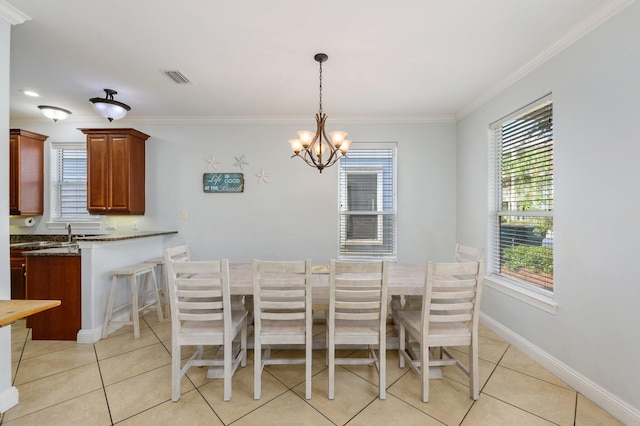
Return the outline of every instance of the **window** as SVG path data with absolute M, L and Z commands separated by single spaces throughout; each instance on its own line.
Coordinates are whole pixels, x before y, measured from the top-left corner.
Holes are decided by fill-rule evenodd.
M 52 180 L 51 201 L 52 221 L 71 221 L 92 220 L 97 218 L 87 212 L 87 169 L 86 148 L 84 143 L 52 143 Z
M 551 95 L 542 99 L 491 125 L 492 145 L 493 189 L 490 193 L 494 199 L 490 202 L 496 213 L 491 219 L 492 224 L 489 259 L 490 272 L 533 289 L 553 292 L 553 144 L 553 124 Z
M 353 143 L 347 156 L 339 159 L 339 258 L 373 258 L 396 259 L 396 144 L 359 144 Z

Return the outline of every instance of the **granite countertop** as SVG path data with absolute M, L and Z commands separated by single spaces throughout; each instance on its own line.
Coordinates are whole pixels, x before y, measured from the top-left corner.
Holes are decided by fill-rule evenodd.
M 78 242 L 110 242 L 173 234 L 177 233 L 177 231 L 138 231 L 129 233 L 92 235 L 73 235 L 73 242 L 68 242 L 68 235 L 11 235 L 10 248 L 13 250 L 24 250 L 23 255 L 34 256 L 80 256 L 81 252 L 78 246 Z
M 113 241 L 118 241 L 122 240 L 133 239 L 156 236 L 174 234 L 178 233 L 178 231 L 139 231 L 135 232 L 116 234 L 107 234 L 77 237 L 74 239 L 78 242 L 86 241 L 90 242 Z
M 81 251 L 77 244 L 71 244 L 63 246 L 42 249 L 38 250 L 31 250 L 23 252 L 23 256 L 81 256 Z

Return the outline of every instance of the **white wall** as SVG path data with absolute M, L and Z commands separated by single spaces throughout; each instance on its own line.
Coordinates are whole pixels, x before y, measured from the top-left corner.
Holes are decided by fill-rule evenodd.
M 9 162 L 8 158 L 9 146 L 8 135 L 9 131 L 9 62 L 10 54 L 9 50 L 11 25 L 5 19 L 0 19 L 0 100 L 0 133 L 8 136 L 0 140 L 0 152 L 6 154 L 0 156 L 0 206 L 0 211 L 8 212 L 9 207 Z M 17 389 L 11 386 L 11 337 L 10 326 L 0 327 L 0 412 L 4 412 L 17 402 Z M 0 215 L 0 300 L 9 300 L 11 291 L 10 282 L 9 253 L 9 226 L 8 215 Z
M 146 212 L 144 216 L 109 218 L 117 223 L 117 232 L 130 232 L 134 220 L 142 230 L 178 230 L 179 234 L 169 242 L 187 241 L 195 259 L 227 257 L 232 261 L 249 261 L 256 257 L 279 259 L 309 257 L 319 263 L 336 257 L 338 236 L 337 167 L 328 168 L 321 174 L 296 158 L 292 159 L 288 141 L 303 126 L 299 123 L 254 123 L 232 124 L 206 123 L 157 123 L 129 121 L 125 119 L 111 124 L 102 119 L 90 122 L 66 121 L 54 123 L 48 120 L 10 123 L 12 128 L 22 128 L 48 135 L 47 148 L 52 141 L 85 141 L 85 136 L 76 128 L 91 127 L 133 127 L 152 136 L 147 142 L 147 189 Z M 398 260 L 405 262 L 421 262 L 451 258 L 455 245 L 455 128 L 454 122 L 410 124 L 333 123 L 328 119 L 328 127 L 347 130 L 355 142 L 398 142 Z M 249 165 L 244 166 L 245 192 L 238 194 L 214 194 L 202 192 L 202 174 L 214 171 L 207 168 L 207 161 L 213 154 L 218 162 L 218 172 L 242 172 L 235 164 L 235 157 L 245 155 Z M 47 195 L 45 215 L 34 228 L 11 228 L 12 233 L 49 233 L 44 222 L 49 209 Z M 270 174 L 269 183 L 259 182 L 256 175 L 263 169 Z M 311 113 L 306 128 L 315 124 Z M 187 220 L 180 219 L 182 210 L 187 211 Z
M 457 128 L 458 166 L 457 205 L 457 240 L 480 246 L 487 247 L 487 189 L 488 125 L 549 92 L 553 93 L 555 148 L 554 300 L 559 304 L 556 316 L 542 311 L 487 287 L 483 297 L 482 311 L 594 383 L 637 409 L 640 405 L 640 308 L 640 291 L 637 256 L 640 167 L 640 141 L 638 130 L 640 109 L 640 4 L 636 2 L 459 122 Z

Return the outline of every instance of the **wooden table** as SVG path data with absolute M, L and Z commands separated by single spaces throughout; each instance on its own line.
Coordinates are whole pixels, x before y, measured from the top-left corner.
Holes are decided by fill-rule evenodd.
M 17 320 L 21 319 L 33 314 L 41 312 L 60 305 L 62 301 L 58 300 L 0 300 L 0 327 L 11 324 Z
M 426 269 L 426 264 L 416 264 L 390 263 L 389 279 L 388 286 L 388 294 L 392 296 L 424 295 L 424 284 Z M 229 268 L 230 274 L 231 295 L 253 295 L 253 273 L 251 264 L 246 264 L 232 263 Z M 328 296 L 329 292 L 329 280 L 328 267 L 325 272 L 315 273 L 313 275 L 314 282 L 312 283 L 314 296 Z

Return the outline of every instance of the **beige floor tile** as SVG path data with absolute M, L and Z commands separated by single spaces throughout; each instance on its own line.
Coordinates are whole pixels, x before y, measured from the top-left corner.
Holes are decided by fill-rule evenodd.
M 354 417 L 348 424 L 350 426 L 393 425 L 400 424 L 410 426 L 410 425 L 431 426 L 442 426 L 442 423 L 421 411 L 391 395 L 387 395 L 385 400 L 376 399 L 363 410 Z
M 468 387 L 469 385 L 469 379 L 459 367 L 455 366 L 442 367 L 442 373 L 444 376 L 456 381 Z M 480 389 L 482 389 L 495 369 L 496 368 L 496 364 L 488 362 L 483 359 L 479 359 L 479 373 Z M 450 352 L 461 361 L 461 363 L 467 367 L 469 363 L 467 354 L 458 351 L 454 349 L 450 349 Z
M 169 341 L 170 343 L 172 330 L 171 326 L 171 322 L 164 322 L 160 323 L 151 324 L 150 327 L 160 341 Z M 157 316 L 156 319 L 157 321 Z
M 386 361 L 387 365 L 386 370 L 386 383 L 388 387 L 402 376 L 407 373 L 407 369 L 402 369 L 399 367 L 398 352 L 395 350 L 388 350 L 386 354 Z M 378 387 L 379 381 L 378 371 L 375 366 L 361 365 L 343 365 L 342 367 L 358 375 Z M 348 356 L 348 358 L 359 357 L 367 357 L 368 352 L 363 350 L 354 352 Z
M 99 389 L 78 397 L 36 412 L 6 423 L 7 425 L 16 426 L 29 426 L 36 425 L 59 426 L 77 425 L 90 426 L 112 425 L 103 390 Z
M 506 352 L 499 365 L 528 375 L 568 389 L 573 390 L 572 388 L 554 375 L 518 350 L 511 346 Z
M 113 421 L 116 423 L 127 418 L 165 402 L 170 401 L 171 395 L 171 367 L 168 365 L 119 382 L 106 387 L 105 390 Z M 181 393 L 192 390 L 194 385 L 184 376 L 181 381 Z
M 180 401 L 175 402 L 167 401 L 133 416 L 117 424 L 124 426 L 154 426 L 170 424 L 173 425 L 187 425 L 191 426 L 204 425 L 214 426 L 223 424 L 206 402 L 202 396 L 194 389 L 181 395 Z
M 158 343 L 159 341 L 155 334 L 148 327 L 140 330 L 140 337 L 137 339 L 134 338 L 133 333 L 127 333 L 110 335 L 106 339 L 102 339 L 94 344 L 97 355 L 99 360 L 105 359 L 110 357 L 128 352 Z
M 480 336 L 479 339 L 479 345 L 478 350 L 479 354 L 479 358 L 497 365 L 509 347 L 507 343 Z M 453 348 L 463 353 L 468 353 L 468 346 L 460 346 Z
M 252 426 L 257 425 L 266 426 L 270 425 L 277 426 L 295 426 L 303 424 L 306 426 L 314 426 L 333 425 L 333 423 L 326 418 L 294 393 L 289 391 L 273 399 L 258 409 L 250 413 L 233 423 L 234 426 Z
M 126 379 L 160 367 L 171 364 L 171 357 L 165 348 L 159 343 L 144 347 L 140 349 L 111 357 L 100 361 L 99 364 L 105 386 L 107 386 Z
M 624 425 L 612 416 L 582 395 L 578 394 L 575 426 L 613 426 Z
M 215 379 L 202 386 L 198 387 L 199 390 L 225 424 L 229 424 L 261 406 L 277 396 L 287 391 L 287 388 L 278 381 L 272 375 L 263 375 L 262 380 L 262 396 L 260 400 L 253 400 L 253 369 L 252 364 L 248 364 L 246 368 L 238 367 L 232 379 L 232 397 L 231 401 L 224 402 L 224 383 L 223 379 Z
M 80 345 L 75 341 L 45 340 L 33 340 L 29 339 L 24 346 L 24 353 L 21 359 L 27 359 L 64 350 L 73 349 Z M 93 346 L 89 345 L 83 344 L 83 346 Z
M 78 344 L 74 342 L 69 348 L 22 360 L 17 372 L 15 383 L 20 384 L 55 374 L 78 367 L 96 362 L 96 357 L 93 345 L 85 344 Z
M 313 377 L 312 394 L 312 398 L 306 402 L 310 404 L 336 424 L 343 424 L 359 412 L 374 400 L 378 398 L 378 389 L 377 385 L 373 385 L 359 376 L 345 369 L 340 366 L 336 366 L 335 377 L 335 400 L 328 400 L 328 370 L 326 369 Z M 293 389 L 299 397 L 304 397 L 305 389 L 304 384 L 302 384 Z
M 286 365 L 266 365 L 263 374 L 270 374 L 290 389 L 300 384 L 304 384 L 305 378 L 305 364 L 288 364 Z M 325 363 L 325 351 L 312 351 L 312 376 L 326 368 Z M 304 358 L 305 354 L 304 350 L 284 350 L 282 351 L 272 352 L 272 358 L 288 357 L 295 358 Z M 253 365 L 250 367 L 253 369 Z
M 402 400 L 442 422 L 449 425 L 459 425 L 472 404 L 473 400 L 469 396 L 469 387 L 447 378 L 430 380 L 429 387 L 429 403 L 422 402 L 420 395 L 420 385 L 418 376 L 410 371 L 402 377 L 388 389 L 388 393 Z
M 548 420 L 561 425 L 573 425 L 575 410 L 576 392 L 521 373 L 498 366 L 485 387 L 483 392 L 503 401 L 521 408 Z
M 5 421 L 15 419 L 72 399 L 77 397 L 102 388 L 102 385 L 97 364 L 93 363 L 57 374 L 23 384 L 17 386 L 20 400 L 19 404 L 8 410 L 5 415 Z
M 555 424 L 542 418 L 487 395 L 481 395 L 479 399 L 472 407 L 460 426 L 490 426 L 505 425 L 550 426 Z

